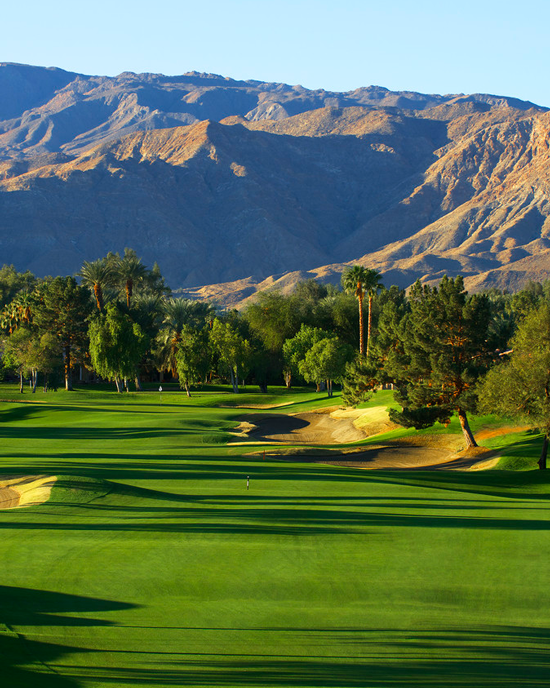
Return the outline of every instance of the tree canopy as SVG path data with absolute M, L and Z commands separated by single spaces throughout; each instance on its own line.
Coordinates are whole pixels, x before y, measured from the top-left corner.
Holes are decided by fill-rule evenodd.
M 93 319 L 89 328 L 89 347 L 92 364 L 95 370 L 104 378 L 114 380 L 118 391 L 122 391 L 122 380 L 135 377 L 137 366 L 145 351 L 148 343 L 145 335 L 138 324 L 134 322 L 114 304 L 109 304 L 106 308 L 106 312 Z
M 543 446 L 538 464 L 541 469 L 546 468 L 547 451 L 550 434 L 550 307 L 544 303 L 526 315 L 511 342 L 512 352 L 503 357 L 505 361 L 490 370 L 480 388 L 481 407 L 487 412 L 498 412 L 530 423 L 541 430 L 544 436 Z
M 458 415 L 468 447 L 477 445 L 469 426 L 467 412 L 476 410 L 477 401 L 476 384 L 481 374 L 487 370 L 491 354 L 487 336 L 490 318 L 490 310 L 487 298 L 481 295 L 467 296 L 461 276 L 455 279 L 444 277 L 437 288 L 415 283 L 409 294 L 409 313 L 396 324 L 398 338 L 402 346 L 402 357 L 385 363 L 385 369 L 397 386 L 396 400 L 404 407 L 401 413 L 393 410 L 391 414 L 394 420 L 404 425 L 416 427 L 427 427 L 436 421 L 447 422 L 455 410 Z

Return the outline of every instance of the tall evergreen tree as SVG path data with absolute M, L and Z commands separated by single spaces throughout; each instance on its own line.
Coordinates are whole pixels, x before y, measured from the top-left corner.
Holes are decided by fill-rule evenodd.
M 487 298 L 482 295 L 467 296 L 461 276 L 454 279 L 444 277 L 437 288 L 415 283 L 409 293 L 410 312 L 399 324 L 399 337 L 402 347 L 399 355 L 385 362 L 385 372 L 397 385 L 396 399 L 404 407 L 401 412 L 391 411 L 390 416 L 400 424 L 417 427 L 428 427 L 436 421 L 448 421 L 453 412 L 457 413 L 468 446 L 477 446 L 469 425 L 467 412 L 476 410 L 477 403 L 476 385 L 480 376 L 487 370 L 492 354 L 488 340 L 490 310 Z
M 87 343 L 88 318 L 93 310 L 89 292 L 86 288 L 79 286 L 73 277 L 58 277 L 43 282 L 37 290 L 37 299 L 34 315 L 34 323 L 40 331 L 52 333 L 57 339 L 61 348 L 64 362 L 65 390 L 72 390 L 72 367 L 74 354 L 83 356 Z

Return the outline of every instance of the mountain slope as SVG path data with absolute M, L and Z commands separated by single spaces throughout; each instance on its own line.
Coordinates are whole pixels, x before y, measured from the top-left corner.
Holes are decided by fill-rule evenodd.
M 524 279 L 545 276 L 550 252 L 548 231 L 550 114 L 532 104 L 494 96 L 426 96 L 371 87 L 342 95 L 261 82 L 237 82 L 214 75 L 189 74 L 179 77 L 125 74 L 114 77 L 88 77 L 67 72 L 5 64 L 0 66 L 0 94 L 21 88 L 19 100 L 2 104 L 0 128 L 0 242 L 4 261 L 43 274 L 74 272 L 85 261 L 132 245 L 149 265 L 156 259 L 173 288 L 235 282 L 217 290 L 235 303 L 261 285 L 286 287 L 310 269 L 320 278 L 334 280 L 347 263 L 361 262 L 385 273 L 385 283 L 410 284 L 415 278 L 436 279 L 443 274 L 465 274 L 471 287 L 519 285 Z
M 86 255 L 102 255 L 108 250 L 121 250 L 127 245 L 137 246 L 147 262 L 156 258 L 174 286 L 235 279 L 251 273 L 263 277 L 287 269 L 310 267 L 331 261 L 336 245 L 352 233 L 357 217 L 367 212 L 383 187 L 424 167 L 436 144 L 423 131 L 403 136 L 400 147 L 389 149 L 382 141 L 386 134 L 371 135 L 377 140 L 344 135 L 319 138 L 278 135 L 205 121 L 188 127 L 134 134 L 112 144 L 104 144 L 68 162 L 45 165 L 16 175 L 4 169 L 5 177 L 0 184 L 0 232 L 5 250 L 19 262 L 25 259 L 33 270 L 77 269 Z M 19 224 L 16 234 L 9 229 Z

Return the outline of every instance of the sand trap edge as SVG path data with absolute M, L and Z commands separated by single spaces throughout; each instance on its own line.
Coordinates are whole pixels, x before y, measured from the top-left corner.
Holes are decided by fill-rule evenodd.
M 6 509 L 19 508 L 33 506 L 46 502 L 50 497 L 52 488 L 57 480 L 57 476 L 39 475 L 33 476 L 0 476 L 0 509 Z

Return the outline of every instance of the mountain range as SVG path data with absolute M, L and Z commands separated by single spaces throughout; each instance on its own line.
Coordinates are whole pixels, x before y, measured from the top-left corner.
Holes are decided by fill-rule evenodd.
M 75 273 L 83 262 L 130 246 L 149 264 L 157 261 L 170 286 L 191 297 L 214 298 L 234 306 L 263 288 L 289 289 L 298 279 L 312 277 L 337 282 L 344 267 L 357 263 L 382 271 L 385 284 L 409 285 L 417 278 L 434 281 L 444 275 L 464 274 L 469 289 L 520 287 L 527 279 L 546 279 L 550 264 L 549 111 L 532 103 L 494 95 L 427 95 L 411 92 L 393 92 L 375 85 L 342 94 L 258 81 L 236 81 L 216 75 L 192 73 L 176 76 L 124 73 L 116 77 L 86 76 L 57 69 L 0 63 L 0 243 L 2 262 L 43 275 Z

